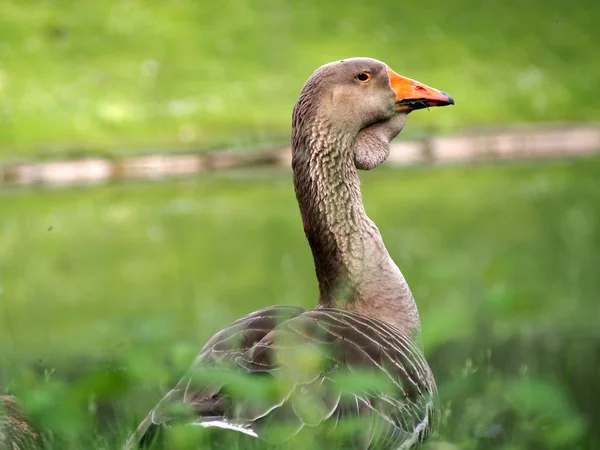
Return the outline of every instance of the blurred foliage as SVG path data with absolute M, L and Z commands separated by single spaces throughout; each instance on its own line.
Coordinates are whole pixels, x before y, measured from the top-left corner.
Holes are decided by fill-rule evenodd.
M 216 174 L 159 184 L 132 184 L 60 191 L 0 192 L 0 386 L 19 396 L 25 413 L 39 429 L 45 430 L 49 449 L 118 448 L 155 402 L 186 372 L 200 347 L 213 333 L 244 314 L 274 303 L 313 307 L 318 294 L 311 255 L 304 238 L 289 174 L 256 171 L 237 175 Z M 379 227 L 391 253 L 411 285 L 420 308 L 426 353 L 438 381 L 443 409 L 441 434 L 427 446 L 430 450 L 473 449 L 529 450 L 592 449 L 600 448 L 600 371 L 600 177 L 600 157 L 577 160 L 500 166 L 394 170 L 383 168 L 362 176 L 366 208 Z M 204 433 L 211 449 L 237 447 L 220 443 L 208 430 L 175 429 L 169 435 L 171 448 L 189 448 L 189 433 Z M 309 437 L 292 448 L 319 448 L 319 440 Z M 260 445 L 240 442 L 238 449 Z
M 383 60 L 400 73 L 451 93 L 458 105 L 412 117 L 404 137 L 480 126 L 529 122 L 592 121 L 600 119 L 600 28 L 596 25 L 600 4 L 594 0 L 423 1 L 408 5 L 399 2 L 230 0 L 220 2 L 115 0 L 3 0 L 0 4 L 0 158 L 136 148 L 242 146 L 287 141 L 292 104 L 305 80 L 320 64 L 350 56 L 370 56 Z M 51 449 L 118 448 L 151 407 L 184 374 L 202 344 L 216 331 L 246 313 L 271 304 L 315 305 L 317 288 L 309 249 L 305 242 L 289 175 L 260 171 L 239 175 L 206 175 L 198 179 L 157 184 L 129 184 L 68 191 L 0 192 L 0 387 L 19 396 L 22 409 Z M 600 307 L 600 158 L 497 167 L 384 170 L 363 175 L 366 207 L 382 231 L 389 250 L 407 277 L 419 302 L 427 355 L 438 381 L 443 409 L 442 433 L 427 446 L 432 450 L 600 449 Z M 201 438 L 209 449 L 258 448 L 263 444 L 241 438 L 234 446 L 213 431 L 175 427 L 167 437 L 169 448 L 185 449 Z M 289 448 L 330 448 L 320 436 L 304 436 Z M 243 381 L 236 393 L 262 396 L 263 387 Z M 362 388 L 374 380 L 353 380 L 352 387 Z
M 131 0 L 3 0 L 0 4 L 0 157 L 75 151 L 122 150 L 139 147 L 242 146 L 259 143 L 287 141 L 291 108 L 302 85 L 315 68 L 327 62 L 354 56 L 371 56 L 385 61 L 398 72 L 451 93 L 457 101 L 456 107 L 415 115 L 402 137 L 432 132 L 451 131 L 477 125 L 499 125 L 526 122 L 587 121 L 600 119 L 599 63 L 600 29 L 596 24 L 600 9 L 598 0 L 529 0 L 454 1 L 426 0 L 411 3 L 389 0 L 374 2 L 335 0 L 324 2 L 316 0 L 225 0 L 218 2 L 187 0 L 153 1 Z

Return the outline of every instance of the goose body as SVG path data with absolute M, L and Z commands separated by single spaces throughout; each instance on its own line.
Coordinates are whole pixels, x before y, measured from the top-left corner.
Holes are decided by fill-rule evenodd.
M 17 399 L 10 395 L 2 395 L 0 398 L 0 450 L 21 450 L 37 448 L 40 441 L 38 435 L 24 417 L 19 409 Z
M 389 154 L 389 143 L 401 130 L 410 111 L 424 107 L 454 104 L 447 94 L 398 75 L 382 62 L 367 58 L 355 58 L 328 64 L 318 69 L 307 81 L 294 108 L 292 127 L 292 161 L 295 189 L 307 238 L 312 250 L 319 287 L 319 299 L 315 309 L 310 310 L 289 306 L 274 306 L 254 312 L 238 320 L 212 337 L 201 350 L 188 374 L 170 391 L 148 415 L 125 446 L 130 449 L 149 446 L 163 427 L 176 423 L 227 429 L 272 442 L 281 442 L 304 432 L 331 431 L 356 418 L 360 423 L 349 445 L 354 448 L 410 449 L 418 447 L 436 427 L 439 415 L 435 380 L 419 346 L 420 320 L 412 294 L 402 274 L 386 250 L 379 232 L 364 210 L 356 169 L 368 170 L 383 162 Z M 260 399 L 234 396 L 230 373 L 247 375 L 251 379 L 276 381 L 281 388 Z M 375 382 L 361 390 L 353 390 L 341 381 L 343 376 L 357 377 L 363 374 Z M 185 413 L 172 412 L 183 405 Z

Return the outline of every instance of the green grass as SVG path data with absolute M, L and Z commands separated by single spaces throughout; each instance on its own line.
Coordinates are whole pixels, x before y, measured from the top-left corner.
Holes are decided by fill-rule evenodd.
M 127 184 L 66 191 L 22 191 L 0 193 L 0 384 L 20 396 L 35 423 L 54 432 L 55 449 L 117 448 L 129 431 L 187 368 L 200 347 L 214 332 L 246 313 L 271 304 L 315 305 L 317 290 L 310 252 L 303 235 L 289 174 L 257 174 L 253 176 L 204 175 L 196 179 L 158 184 Z M 444 412 L 441 440 L 464 449 L 596 449 L 600 443 L 600 411 L 598 404 L 600 265 L 600 158 L 500 166 L 401 170 L 381 169 L 362 176 L 366 208 L 380 228 L 390 252 L 410 282 L 420 307 L 427 356 L 438 379 Z M 504 438 L 477 438 L 499 424 L 506 434 Z
M 305 79 L 321 64 L 350 56 L 372 56 L 385 61 L 401 73 L 453 94 L 457 107 L 416 113 L 403 137 L 432 132 L 446 132 L 479 125 L 500 125 L 526 122 L 593 121 L 600 120 L 599 63 L 600 28 L 596 25 L 600 4 L 594 0 L 533 0 L 529 1 L 427 0 L 407 4 L 394 0 L 375 2 L 333 0 L 329 2 L 278 0 L 204 2 L 187 0 L 165 2 L 132 0 L 79 1 L 55 0 L 5 0 L 0 3 L 0 158 L 59 154 L 65 151 L 124 151 L 141 147 L 147 148 L 237 145 L 287 141 L 291 108 Z

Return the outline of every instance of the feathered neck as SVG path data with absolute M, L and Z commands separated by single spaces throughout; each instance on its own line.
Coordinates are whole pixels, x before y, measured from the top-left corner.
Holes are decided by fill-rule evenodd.
M 340 129 L 327 114 L 309 102 L 310 92 L 300 96 L 293 113 L 292 148 L 292 163 L 296 196 L 299 204 L 305 233 L 311 247 L 320 290 L 319 307 L 332 307 L 356 311 L 392 324 L 410 336 L 416 336 L 420 330 L 418 311 L 408 284 L 388 253 L 378 229 L 365 212 L 360 189 L 360 183 L 354 161 L 354 150 L 361 145 L 365 145 L 357 131 Z

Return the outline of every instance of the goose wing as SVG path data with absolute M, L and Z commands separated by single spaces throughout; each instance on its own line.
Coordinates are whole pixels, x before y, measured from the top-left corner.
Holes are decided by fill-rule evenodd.
M 435 382 L 429 368 L 417 346 L 397 329 L 380 321 L 347 311 L 332 309 L 305 310 L 288 307 L 272 307 L 246 316 L 214 336 L 200 353 L 190 371 L 147 417 L 129 443 L 129 449 L 150 441 L 160 426 L 179 420 L 189 424 L 227 428 L 274 442 L 281 442 L 301 432 L 323 430 L 329 433 L 344 430 L 344 424 L 357 421 L 359 433 L 354 429 L 352 443 L 359 448 L 415 448 L 434 429 L 438 416 Z M 235 385 L 240 373 L 251 375 Z

